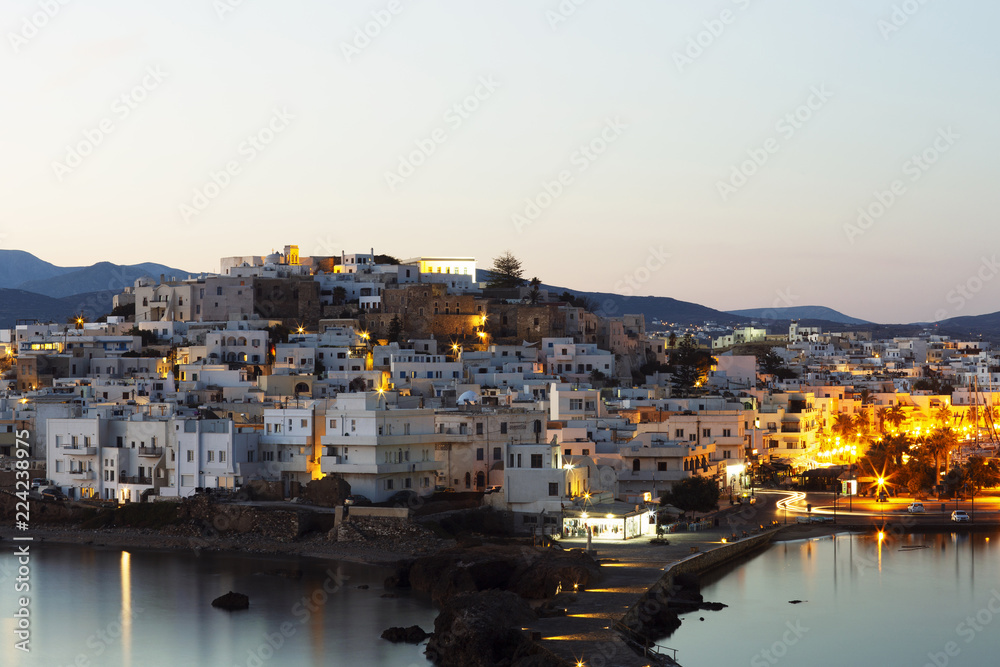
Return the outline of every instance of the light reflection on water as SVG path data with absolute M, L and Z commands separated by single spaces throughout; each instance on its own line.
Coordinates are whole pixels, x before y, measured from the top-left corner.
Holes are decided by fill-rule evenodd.
M 905 535 L 842 535 L 815 540 L 778 543 L 753 558 L 723 568 L 702 577 L 704 599 L 730 605 L 719 613 L 702 611 L 684 615 L 682 627 L 660 644 L 678 649 L 678 661 L 685 667 L 708 665 L 808 665 L 812 667 L 854 665 L 995 665 L 1000 647 L 1000 551 L 997 532 L 909 534 Z
M 109 549 L 36 543 L 31 547 L 31 654 L 13 649 L 11 614 L 14 609 L 13 579 L 2 582 L 0 665 L 111 667 L 199 665 L 256 667 L 305 665 L 421 667 L 431 664 L 423 657 L 424 645 L 394 645 L 378 637 L 386 627 L 418 625 L 430 632 L 437 611 L 428 599 L 402 593 L 398 598 L 382 598 L 384 579 L 391 569 L 316 559 L 292 559 Z M 211 600 L 231 590 L 249 594 L 251 609 L 232 613 L 210 607 Z M 10 549 L 0 550 L 0 568 L 17 565 Z M 301 578 L 260 573 L 275 570 L 303 572 Z

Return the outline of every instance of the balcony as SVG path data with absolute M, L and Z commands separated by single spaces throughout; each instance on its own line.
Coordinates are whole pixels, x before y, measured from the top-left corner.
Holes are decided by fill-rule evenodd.
M 69 456 L 96 456 L 98 448 L 94 447 L 68 446 L 62 448 L 64 453 Z
M 119 477 L 119 484 L 151 485 L 152 485 L 152 478 L 147 476 L 123 476 L 125 475 Z
M 138 456 L 143 457 L 160 458 L 163 454 L 163 448 L 159 447 L 140 447 L 138 450 Z
M 94 479 L 94 472 L 91 470 L 86 470 L 80 469 L 72 470 L 72 469 L 67 473 L 75 480 L 90 480 Z

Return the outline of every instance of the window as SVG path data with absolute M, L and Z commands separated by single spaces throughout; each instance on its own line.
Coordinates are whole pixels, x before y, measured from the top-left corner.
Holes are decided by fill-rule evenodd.
M 585 456 L 589 456 L 590 452 L 590 450 L 586 448 L 582 449 L 582 455 Z
M 186 458 L 187 462 L 193 462 L 194 460 L 194 451 L 189 449 L 186 453 Z
M 387 479 L 385 485 L 386 490 L 391 490 L 394 488 L 393 485 L 394 480 L 392 479 Z
M 477 448 L 476 453 L 476 460 L 479 461 L 483 461 L 485 457 L 484 454 L 484 448 Z
M 501 422 L 500 427 L 500 433 L 503 434 L 507 434 L 508 431 L 508 427 L 507 422 Z
M 567 456 L 568 456 L 572 455 L 572 451 L 570 448 L 566 448 L 564 451 L 564 455 Z
M 329 421 L 330 427 L 331 429 L 335 429 L 337 420 L 335 419 L 330 419 Z
M 632 468 L 633 472 L 637 472 L 640 471 L 640 460 L 638 459 L 634 459 L 632 463 Z
M 483 423 L 477 421 L 476 426 L 476 434 L 479 435 L 483 435 L 484 430 L 483 429 Z
M 682 439 L 684 436 L 684 429 L 675 429 L 675 438 Z
M 708 438 L 711 437 L 711 429 L 709 428 L 703 428 L 702 431 L 702 437 Z
M 308 424 L 308 420 L 306 419 L 301 419 L 300 422 L 300 427 L 303 428 L 307 428 Z
M 556 482 L 550 482 L 548 485 L 548 496 L 559 496 L 559 484 Z
M 731 437 L 731 429 L 723 429 L 722 433 L 722 437 Z
M 542 468 L 542 454 L 531 454 L 531 468 Z
M 570 399 L 570 410 L 583 410 L 583 399 Z
M 697 440 L 697 434 L 695 433 L 691 433 L 689 439 L 689 441 L 693 442 Z
M 500 461 L 501 459 L 501 448 L 499 447 L 494 447 L 493 450 L 493 460 L 496 461 Z
M 667 462 L 658 462 L 657 465 L 657 469 L 659 472 L 663 472 L 667 471 Z
M 208 452 L 207 450 L 207 462 L 214 462 L 214 451 L 209 450 Z
M 225 450 L 219 450 L 219 462 L 222 463 L 226 462 L 226 454 Z

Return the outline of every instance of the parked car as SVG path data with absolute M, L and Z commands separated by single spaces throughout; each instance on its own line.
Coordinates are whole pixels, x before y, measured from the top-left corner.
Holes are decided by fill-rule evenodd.
M 970 521 L 970 517 L 966 511 L 962 510 L 954 510 L 951 515 L 951 521 L 956 522 L 966 522 Z
M 373 501 L 362 495 L 356 494 L 347 497 L 344 501 L 344 505 L 355 506 L 371 506 Z
M 57 487 L 49 487 L 41 490 L 41 497 L 46 500 L 63 501 L 67 500 L 66 495 Z
M 31 489 L 34 490 L 39 489 L 43 487 L 51 485 L 51 481 L 46 479 L 40 478 L 36 478 L 31 480 Z
M 907 508 L 907 512 L 912 513 L 924 513 L 925 509 L 922 503 L 918 502 L 910 503 Z
M 502 485 L 492 485 L 487 487 L 484 493 L 488 494 L 500 492 L 502 491 Z
M 409 490 L 400 490 L 388 498 L 386 502 L 391 506 L 396 507 L 412 507 L 416 505 L 419 496 L 415 491 Z

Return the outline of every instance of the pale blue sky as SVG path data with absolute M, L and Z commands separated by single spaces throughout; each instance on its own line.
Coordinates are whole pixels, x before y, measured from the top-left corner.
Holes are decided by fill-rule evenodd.
M 504 248 L 523 258 L 529 276 L 580 289 L 622 292 L 631 278 L 636 293 L 669 296 L 723 309 L 820 304 L 876 321 L 915 321 L 1000 310 L 1000 279 L 989 260 L 998 244 L 996 168 L 1000 50 L 995 35 L 1000 9 L 995 3 L 763 0 L 584 2 L 553 28 L 559 1 L 402 0 L 388 25 L 349 61 L 342 49 L 390 0 L 348 2 L 228 0 L 234 11 L 218 14 L 227 0 L 175 0 L 169 3 L 69 0 L 34 34 L 25 25 L 46 1 L 8 0 L 0 10 L 0 114 L 0 246 L 24 249 L 57 264 L 155 261 L 190 270 L 218 270 L 219 256 L 260 253 L 296 242 L 304 255 L 369 249 L 396 255 L 474 255 L 484 267 Z M 777 149 L 746 183 L 723 199 L 717 184 L 765 144 Z M 400 159 L 434 136 L 446 139 L 393 191 L 386 181 Z M 181 212 L 230 160 L 240 169 L 202 212 Z M 565 170 L 568 184 L 530 224 L 514 225 L 529 197 L 548 204 L 543 184 Z M 870 227 L 844 231 L 896 179 L 902 193 Z M 56 166 L 105 119 L 113 129 L 74 169 Z M 946 151 L 926 172 L 903 164 L 951 127 Z M 812 88 L 830 92 L 793 132 L 779 122 L 809 100 Z M 293 116 L 259 152 L 243 142 L 272 123 L 276 111 Z M 592 161 L 577 150 L 603 133 L 614 140 Z M 896 32 L 886 32 L 894 7 L 918 8 Z M 480 98 L 464 119 L 448 111 L 478 88 Z M 689 63 L 676 60 L 698 36 L 707 47 Z M 661 248 L 672 256 L 663 267 L 647 273 L 647 260 Z M 144 81 L 133 110 L 114 101 Z M 726 10 L 729 24 L 712 24 Z M 146 71 L 166 73 L 158 84 Z

